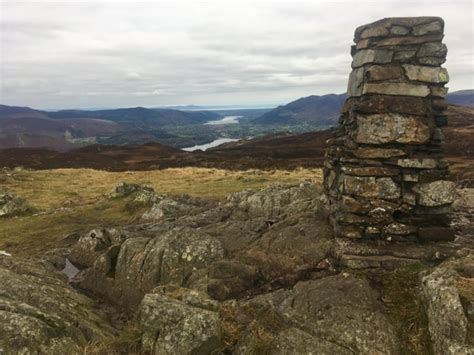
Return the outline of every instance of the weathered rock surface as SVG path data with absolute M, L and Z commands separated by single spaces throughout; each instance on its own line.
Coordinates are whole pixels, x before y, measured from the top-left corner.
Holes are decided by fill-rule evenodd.
M 407 154 L 405 152 L 399 149 L 395 149 L 373 148 L 360 148 L 354 151 L 353 152 L 353 153 L 355 157 L 364 159 L 371 158 L 384 158 L 384 159 L 388 158 L 404 156 Z
M 170 211 L 169 218 L 163 218 L 152 224 L 116 229 L 95 230 L 83 235 L 72 250 L 70 260 L 84 270 L 75 278 L 75 285 L 106 297 L 120 305 L 134 309 L 145 295 L 158 285 L 171 284 L 204 290 L 217 299 L 225 299 L 244 295 L 260 289 L 270 289 L 293 284 L 318 268 L 318 264 L 327 257 L 331 246 L 331 231 L 318 214 L 318 191 L 313 184 L 305 183 L 299 185 L 274 187 L 258 191 L 245 191 L 233 194 L 218 206 L 193 215 L 196 205 L 202 206 L 206 203 L 179 199 L 173 201 L 176 208 Z M 181 211 L 192 211 L 181 217 Z M 318 218 L 322 221 L 319 225 L 314 223 Z
M 26 213 L 32 210 L 31 206 L 28 203 L 25 199 L 19 197 L 12 193 L 0 193 L 0 217 L 6 217 L 18 215 Z
M 421 279 L 421 286 L 422 296 L 426 309 L 433 348 L 434 352 L 438 354 L 474 354 L 474 255 L 472 251 L 465 251 L 466 255 L 460 258 L 447 261 L 434 269 L 427 272 Z
M 404 243 L 375 241 L 371 248 L 366 245 L 355 253 L 353 244 L 349 244 L 342 255 L 338 254 L 340 239 L 334 240 L 329 226 L 321 216 L 320 193 L 312 183 L 276 186 L 257 191 L 248 190 L 232 194 L 220 204 L 195 215 L 180 216 L 181 208 L 156 222 L 123 228 L 96 229 L 93 233 L 100 236 L 98 243 L 90 243 L 90 233 L 85 234 L 78 243 L 76 257 L 84 269 L 75 280 L 77 285 L 125 307 L 131 312 L 137 312 L 140 325 L 143 330 L 141 339 L 142 351 L 157 354 L 205 354 L 224 350 L 236 354 L 266 353 L 277 354 L 300 353 L 336 354 L 357 353 L 366 354 L 377 353 L 396 354 L 400 352 L 399 326 L 389 315 L 380 292 L 366 277 L 365 270 L 377 268 L 391 269 L 436 262 L 456 253 L 461 245 L 445 244 L 440 247 L 434 243 L 408 246 Z M 368 199 L 365 205 L 353 198 L 346 196 L 343 203 L 354 212 L 368 211 L 372 219 L 385 218 L 383 208 L 391 215 L 393 202 Z M 428 313 L 432 340 L 444 329 L 453 329 L 450 317 L 444 317 L 437 302 Z M 413 232 L 412 226 L 398 222 L 389 224 L 375 233 L 395 235 L 405 238 Z M 466 260 L 459 259 L 456 269 L 464 282 L 472 267 Z M 469 292 L 463 289 L 461 301 L 468 318 L 473 306 L 467 301 Z M 426 290 L 427 294 L 442 291 L 436 285 Z M 86 257 L 88 248 L 96 259 L 92 262 Z M 466 343 L 452 349 L 470 349 Z M 389 195 L 390 185 L 381 190 Z M 473 201 L 463 201 L 463 209 Z M 186 202 L 178 198 L 178 205 Z M 97 248 L 103 242 L 107 247 Z
M 419 66 L 415 65 L 405 64 L 403 68 L 409 80 L 436 83 L 447 83 L 449 80 L 449 76 L 446 69 L 437 67 Z
M 141 303 L 139 310 L 139 319 L 144 331 L 142 335 L 142 351 L 154 354 L 210 354 L 222 347 L 221 340 L 221 329 L 217 302 L 210 300 L 207 296 L 196 291 L 170 287 L 172 288 L 157 288 L 154 293 L 146 294 Z
M 368 67 L 365 73 L 367 80 L 372 81 L 392 80 L 399 79 L 403 76 L 403 70 L 399 66 L 391 65 L 374 65 L 369 67 Z
M 424 16 L 422 17 L 397 17 L 385 18 L 369 24 L 360 26 L 355 30 L 355 41 L 359 41 L 361 38 L 361 34 L 368 29 L 375 28 L 389 28 L 391 33 L 402 35 L 406 35 L 410 33 L 409 28 L 414 27 L 413 34 L 418 35 L 422 35 L 432 31 L 436 27 L 436 32 L 442 33 L 444 26 L 444 22 L 442 18 L 438 17 L 428 17 Z M 404 29 L 401 32 L 400 27 Z M 427 30 L 425 26 L 429 28 Z
M 349 79 L 347 91 L 347 95 L 350 97 L 355 96 L 360 96 L 362 93 L 363 86 L 361 85 L 363 84 L 364 68 L 357 68 L 351 72 Z
M 378 198 L 392 200 L 399 198 L 400 194 L 400 187 L 390 178 L 361 177 L 346 175 L 343 180 L 344 192 L 349 195 L 360 196 L 368 198 Z
M 356 68 L 368 63 L 372 63 L 379 64 L 392 62 L 393 52 L 388 50 L 377 50 L 370 49 L 366 50 L 362 50 L 358 52 L 353 58 L 352 67 Z
M 133 195 L 135 201 L 139 202 L 148 203 L 154 202 L 159 196 L 156 195 L 153 188 L 149 186 L 141 184 L 133 183 L 122 182 L 117 185 L 108 195 L 109 198 L 121 198 Z
M 184 195 L 176 198 L 171 198 L 164 196 L 160 196 L 159 198 L 155 198 L 152 208 L 145 212 L 142 217 L 142 220 L 150 222 L 156 221 L 168 218 L 176 218 L 184 216 L 195 215 L 203 212 L 213 206 L 212 202 Z
M 82 348 L 91 342 L 104 340 L 113 335 L 114 330 L 109 324 L 106 318 L 94 309 L 93 301 L 77 292 L 67 285 L 64 275 L 59 274 L 51 265 L 47 263 L 0 256 L 0 353 L 5 354 L 67 354 L 82 353 Z
M 128 238 L 120 244 L 109 244 L 91 266 L 80 273 L 76 279 L 76 283 L 79 287 L 92 290 L 96 293 L 106 297 L 122 306 L 136 306 L 141 300 L 144 294 L 151 291 L 155 286 L 171 283 L 182 286 L 186 285 L 193 273 L 219 259 L 223 257 L 224 251 L 221 243 L 215 238 L 198 229 L 192 229 L 188 227 L 159 226 L 151 227 L 142 233 L 129 234 Z M 84 247 L 82 240 L 73 250 Z
M 440 206 L 453 203 L 455 199 L 456 195 L 456 191 L 455 184 L 451 181 L 438 180 L 430 183 L 419 184 L 413 189 L 419 196 L 419 204 L 423 206 Z
M 312 353 L 323 354 L 335 354 L 358 353 L 363 354 L 376 353 L 393 354 L 397 353 L 397 340 L 395 332 L 390 323 L 383 313 L 383 305 L 377 300 L 378 294 L 370 286 L 367 280 L 348 274 L 341 274 L 317 280 L 299 282 L 290 290 L 281 290 L 256 297 L 247 302 L 255 308 L 262 307 L 266 313 L 276 313 L 275 318 L 280 319 L 280 327 L 275 334 L 270 334 L 276 341 L 269 346 L 269 353 L 285 353 L 286 349 L 291 350 L 295 353 L 304 353 L 312 347 Z M 251 340 L 237 345 L 242 349 L 241 353 L 254 353 L 256 349 L 252 345 Z M 287 334 L 282 339 L 281 334 Z M 284 341 L 288 338 L 288 344 Z
M 355 133 L 355 140 L 357 143 L 378 144 L 392 143 L 394 142 L 410 144 L 419 144 L 426 143 L 430 137 L 430 131 L 428 126 L 417 118 L 412 116 L 403 116 L 399 114 L 374 114 L 370 115 L 357 115 L 357 130 Z
M 417 97 L 425 97 L 430 95 L 430 90 L 428 86 L 424 85 L 418 85 L 402 83 L 366 83 L 363 87 L 363 94 L 373 94 L 396 95 L 407 95 Z

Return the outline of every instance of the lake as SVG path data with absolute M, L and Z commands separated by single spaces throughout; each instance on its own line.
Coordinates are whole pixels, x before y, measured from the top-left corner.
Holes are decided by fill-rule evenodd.
M 238 119 L 244 116 L 227 116 L 219 120 L 209 121 L 204 124 L 207 125 L 218 125 L 233 124 L 237 124 L 239 123 Z
M 182 150 L 190 152 L 193 151 L 198 150 L 202 150 L 204 151 L 210 148 L 216 147 L 222 144 L 230 142 L 238 141 L 240 139 L 223 138 L 219 138 L 209 143 L 201 145 L 197 145 L 190 147 L 182 148 Z

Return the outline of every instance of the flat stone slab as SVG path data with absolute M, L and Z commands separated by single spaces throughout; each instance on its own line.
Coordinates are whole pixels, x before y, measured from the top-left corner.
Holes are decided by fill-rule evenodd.
M 363 89 L 363 94 L 377 94 L 394 95 L 398 95 L 420 97 L 425 97 L 431 94 L 429 86 L 424 85 L 420 85 L 404 83 L 392 83 L 388 82 L 386 83 L 368 83 L 364 84 Z
M 447 70 L 444 68 L 424 66 L 412 65 L 408 64 L 404 64 L 403 67 L 404 71 L 409 80 L 426 82 L 433 83 L 447 83 L 449 80 L 449 76 Z
M 394 200 L 399 198 L 401 193 L 400 186 L 395 183 L 392 178 L 386 177 L 379 178 L 371 177 L 364 177 L 345 175 L 343 181 L 343 190 L 345 194 L 360 196 L 368 198 L 378 198 L 390 200 Z
M 356 53 L 353 57 L 352 66 L 354 68 L 360 67 L 365 64 L 370 63 L 378 64 L 389 63 L 392 61 L 393 55 L 393 51 L 388 50 L 384 50 L 364 49 L 366 50 L 361 50 Z
M 422 144 L 427 142 L 430 138 L 430 130 L 428 126 L 422 122 L 419 118 L 411 116 L 403 116 L 399 114 L 388 114 L 356 115 L 357 129 L 354 136 L 356 143 L 377 144 L 382 144 L 395 142 L 399 143 L 414 144 Z
M 401 167 L 407 168 L 426 169 L 433 169 L 438 167 L 438 162 L 436 159 L 428 158 L 422 158 L 418 159 L 415 158 L 411 159 L 400 159 L 397 161 L 397 165 Z
M 362 159 L 381 158 L 385 159 L 395 157 L 401 157 L 407 155 L 403 150 L 397 149 L 374 148 L 360 148 L 351 152 L 355 157 L 362 158 Z
M 355 31 L 355 41 L 361 40 L 363 32 L 367 38 L 370 35 L 383 33 L 382 28 L 390 28 L 390 33 L 398 35 L 407 35 L 413 27 L 413 35 L 422 35 L 436 31 L 442 34 L 444 27 L 444 20 L 439 17 L 432 17 L 424 16 L 422 17 L 397 17 L 385 18 L 372 23 L 360 26 Z M 370 29 L 372 31 L 366 31 Z

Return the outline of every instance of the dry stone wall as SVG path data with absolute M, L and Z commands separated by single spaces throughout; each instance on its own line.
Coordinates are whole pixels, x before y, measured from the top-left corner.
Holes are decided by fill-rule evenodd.
M 448 93 L 445 84 L 449 81 L 448 71 L 440 66 L 446 61 L 447 47 L 442 43 L 444 21 L 437 17 L 416 17 L 412 18 L 389 18 L 356 28 L 352 52 L 352 71 L 349 78 L 346 101 L 343 107 L 339 124 L 332 139 L 328 141 L 324 173 L 324 187 L 329 206 L 330 220 L 337 238 L 391 242 L 405 241 L 416 242 L 452 240 L 455 235 L 450 227 L 451 204 L 455 195 L 455 185 L 448 180 L 448 164 L 443 158 L 443 134 L 440 128 L 448 123 L 443 111 L 448 107 L 443 97 Z

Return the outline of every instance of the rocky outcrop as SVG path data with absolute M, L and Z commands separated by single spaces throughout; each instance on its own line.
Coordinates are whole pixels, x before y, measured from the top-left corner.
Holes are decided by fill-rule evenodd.
M 78 286 L 94 292 L 130 309 L 135 309 L 145 294 L 160 285 L 171 284 L 203 290 L 218 299 L 222 300 L 293 284 L 315 272 L 327 272 L 331 264 L 323 261 L 327 259 L 332 243 L 332 232 L 318 214 L 318 191 L 313 184 L 304 183 L 291 186 L 277 186 L 258 191 L 248 191 L 232 194 L 218 206 L 202 211 L 203 201 L 166 197 L 161 201 L 173 201 L 173 212 L 152 223 L 124 228 L 97 229 L 83 235 L 72 250 L 70 257 L 71 262 L 83 269 L 73 282 Z M 181 211 L 195 211 L 199 213 L 181 216 Z M 321 223 L 314 223 L 319 218 Z
M 157 195 L 152 187 L 147 185 L 134 183 L 121 182 L 116 186 L 113 189 L 106 197 L 113 198 L 122 198 L 130 196 L 133 196 L 133 200 L 137 202 L 148 203 L 153 203 L 160 197 Z
M 448 164 L 443 158 L 443 135 L 440 128 L 447 123 L 443 111 L 448 106 L 443 102 L 447 89 L 443 86 L 450 80 L 446 69 L 439 67 L 446 59 L 446 46 L 442 44 L 444 21 L 437 17 L 415 17 L 411 18 L 388 18 L 357 28 L 355 32 L 355 44 L 352 48 L 352 72 L 349 79 L 347 99 L 342 109 L 340 123 L 328 145 L 324 171 L 324 188 L 331 222 L 341 247 L 353 244 L 376 243 L 384 245 L 392 243 L 449 241 L 454 239 L 454 233 L 450 226 L 452 204 L 455 198 L 455 185 L 448 180 Z M 342 255 L 351 253 L 347 248 L 339 251 Z
M 472 251 L 465 250 L 460 252 L 463 256 L 443 263 L 434 269 L 427 272 L 421 278 L 421 284 L 422 298 L 425 305 L 434 352 L 438 354 L 474 354 L 474 255 Z
M 81 238 L 73 250 L 74 257 L 70 259 L 78 265 L 88 267 L 77 276 L 75 282 L 81 288 L 92 290 L 97 294 L 104 296 L 123 306 L 134 307 L 140 302 L 144 294 L 151 291 L 156 286 L 170 283 L 184 287 L 194 273 L 223 257 L 224 251 L 220 241 L 202 231 L 185 227 L 173 227 L 169 225 L 152 226 L 140 233 L 135 230 L 123 232 L 124 240 L 112 240 L 97 252 L 95 244 L 91 244 L 88 235 Z M 96 252 L 96 258 L 92 263 L 89 256 Z M 86 253 L 89 246 L 91 253 Z
M 19 197 L 12 193 L 6 193 L 0 194 L 0 217 L 7 217 L 19 215 L 32 211 L 31 207 L 25 199 Z
M 18 259 L 13 257 L 0 256 L 0 354 L 29 354 L 33 353 L 50 354 L 82 353 L 82 348 L 91 342 L 102 341 L 113 336 L 115 331 L 109 324 L 106 318 L 94 308 L 94 304 L 92 300 L 72 289 L 66 282 L 64 275 L 59 274 L 49 263 Z
M 210 354 L 221 348 L 221 328 L 217 302 L 210 300 L 207 296 L 196 291 L 174 287 L 163 287 L 155 289 L 153 293 L 146 294 L 140 305 L 139 312 L 140 323 L 144 330 L 142 337 L 142 351 L 157 354 Z
M 393 297 L 397 304 L 397 317 L 403 317 L 402 308 L 420 304 L 417 300 L 409 299 L 406 306 L 397 297 L 408 294 L 412 297 L 418 293 L 390 289 L 376 277 L 391 278 L 392 273 L 377 274 L 376 268 L 399 269 L 408 265 L 415 270 L 440 262 L 450 256 L 455 258 L 424 274 L 420 285 L 428 319 L 431 341 L 439 353 L 453 349 L 457 351 L 470 351 L 471 284 L 467 282 L 470 271 L 470 259 L 459 248 L 472 246 L 471 213 L 471 190 L 462 191 L 455 205 L 461 213 L 456 218 L 457 243 L 440 242 L 427 244 L 394 243 L 366 245 L 361 249 L 358 244 L 338 246 L 342 239 L 334 239 L 331 226 L 325 221 L 321 200 L 322 195 L 314 184 L 306 183 L 291 185 L 277 185 L 260 190 L 248 190 L 232 194 L 218 204 L 187 198 L 164 196 L 161 201 L 171 201 L 174 208 L 153 222 L 118 228 L 98 228 L 82 235 L 70 255 L 71 261 L 83 270 L 72 280 L 75 285 L 123 307 L 136 316 L 142 330 L 141 345 L 143 351 L 158 354 L 201 354 L 223 351 L 238 354 L 261 353 L 282 354 L 311 352 L 320 354 L 375 353 L 397 354 L 404 351 L 406 344 L 401 342 L 400 327 L 421 322 L 423 317 L 418 306 L 410 308 L 409 319 L 401 325 L 394 320 Z M 408 225 L 393 222 L 386 226 L 392 234 L 405 235 L 411 233 Z M 345 199 L 345 207 L 365 208 L 352 199 Z M 415 346 L 419 349 L 430 349 L 430 343 L 428 338 Z M 351 255 L 339 255 L 337 250 L 351 250 Z M 460 297 L 451 298 L 453 284 Z M 440 344 L 433 343 L 440 337 L 444 339 Z M 383 213 L 374 217 L 383 218 Z
M 148 222 L 154 222 L 165 219 L 174 219 L 185 216 L 192 216 L 201 213 L 215 205 L 212 201 L 196 198 L 186 195 L 171 198 L 167 196 L 164 195 L 156 197 L 153 202 L 152 208 L 145 212 L 142 216 L 142 220 Z
M 375 353 L 394 354 L 398 352 L 397 338 L 394 329 L 383 313 L 383 305 L 376 299 L 380 296 L 372 289 L 367 281 L 349 274 L 341 274 L 321 279 L 302 282 L 297 283 L 291 290 L 281 290 L 256 297 L 240 307 L 255 309 L 267 315 L 257 319 L 247 330 L 236 347 L 239 354 L 257 353 L 259 344 L 252 333 L 257 328 L 261 328 L 269 340 L 266 345 L 266 352 L 274 354 L 301 353 L 334 354 L 350 354 L 355 353 L 364 354 Z

